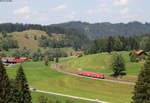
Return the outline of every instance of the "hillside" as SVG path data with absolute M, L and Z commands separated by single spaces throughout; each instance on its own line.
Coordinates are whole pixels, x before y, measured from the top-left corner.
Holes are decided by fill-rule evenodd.
M 52 34 L 49 36 L 45 31 L 37 30 L 27 30 L 20 32 L 18 32 L 8 33 L 13 36 L 11 37 L 15 40 L 17 40 L 20 48 L 24 48 L 25 47 L 29 49 L 35 49 L 42 48 L 44 47 L 40 47 L 39 44 L 39 39 L 42 35 L 43 36 L 47 38 L 51 38 L 49 39 L 59 41 L 63 39 L 63 34 L 58 34 L 54 33 L 56 34 Z
M 35 41 L 35 37 L 38 38 L 42 36 L 42 35 L 48 37 L 48 33 L 47 35 L 46 32 L 38 30 L 25 30 L 27 31 L 19 32 L 14 32 L 9 34 L 11 34 L 13 39 L 18 41 L 19 47 L 22 48 L 27 47 L 25 48 L 32 49 L 37 49 L 42 47 L 39 47 L 39 44 L 37 38 Z
M 128 74 L 120 78 L 112 78 L 110 75 L 113 73 L 111 69 L 110 70 L 111 56 L 113 55 L 106 53 L 101 53 L 90 55 L 85 56 L 78 58 L 74 58 L 64 61 L 61 66 L 67 71 L 72 72 L 77 72 L 79 70 L 87 71 L 90 72 L 103 73 L 105 74 L 107 78 L 116 79 L 126 81 L 135 82 L 137 80 L 137 76 L 141 68 L 141 67 L 143 64 L 142 62 L 138 63 L 136 63 L 130 62 L 129 57 L 129 52 L 118 52 L 121 53 L 125 61 L 126 65 L 126 73 Z
M 69 23 L 55 24 L 51 26 L 55 26 L 65 28 L 71 28 L 77 30 L 86 34 L 91 38 L 95 38 L 99 37 L 98 38 L 111 36 L 115 35 L 119 35 L 130 36 L 146 34 L 150 33 L 150 23 L 145 23 L 145 24 L 138 22 L 130 22 L 126 24 L 124 23 L 119 23 L 113 24 L 108 22 L 100 23 L 91 24 L 86 22 L 67 22 Z

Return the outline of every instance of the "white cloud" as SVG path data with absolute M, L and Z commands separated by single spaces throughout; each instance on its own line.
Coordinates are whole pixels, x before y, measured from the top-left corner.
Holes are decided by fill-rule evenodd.
M 45 12 L 41 11 L 36 11 L 32 10 L 32 12 L 28 6 L 25 6 L 25 7 L 18 9 L 13 12 L 14 14 L 18 14 L 14 16 L 17 16 L 19 21 L 23 22 L 27 21 L 30 22 L 28 21 L 41 22 L 47 22 L 49 19 L 49 14 Z
M 87 12 L 88 14 L 92 14 L 105 13 L 110 13 L 111 11 L 111 9 L 107 7 L 100 7 L 102 8 L 92 9 L 88 10 Z
M 74 19 L 77 14 L 76 12 L 72 11 L 71 13 L 67 15 L 67 18 L 72 19 Z
M 31 12 L 28 6 L 24 7 L 14 11 L 14 14 L 27 14 L 31 13 Z
M 118 0 L 113 3 L 116 5 L 121 5 L 119 6 L 124 5 L 128 5 L 129 4 L 129 0 Z
M 109 2 L 106 0 L 100 0 L 100 4 L 99 7 L 87 10 L 86 13 L 90 14 L 94 14 L 107 13 L 111 13 L 112 11 L 110 7 Z
M 62 4 L 60 5 L 59 5 L 56 7 L 52 9 L 52 10 L 56 11 L 64 9 L 68 8 L 67 7 L 67 5 L 66 4 Z
M 129 13 L 129 8 L 125 8 L 121 10 L 120 9 L 120 13 L 123 15 L 125 15 Z

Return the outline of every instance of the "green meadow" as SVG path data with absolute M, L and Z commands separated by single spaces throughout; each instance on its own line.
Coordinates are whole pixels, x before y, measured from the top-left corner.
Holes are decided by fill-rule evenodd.
M 94 99 L 98 99 L 112 103 L 129 103 L 131 100 L 133 88 L 133 85 L 124 84 L 109 82 L 97 80 L 87 79 L 89 78 L 84 78 L 68 75 L 61 73 L 54 71 L 56 70 L 51 69 L 51 62 L 48 67 L 44 66 L 44 63 L 42 62 L 27 62 L 23 64 L 24 70 L 30 86 L 31 87 L 41 90 L 46 91 L 54 92 L 59 93 L 76 96 L 84 97 Z M 15 78 L 16 72 L 19 65 L 18 65 L 11 67 L 7 68 L 7 71 L 10 77 L 11 78 Z M 37 99 L 38 96 L 42 94 L 33 93 L 33 99 L 35 102 L 36 103 Z M 87 103 L 87 101 L 83 101 L 77 100 L 79 101 L 74 103 Z M 47 95 L 49 99 L 50 98 L 51 100 L 51 96 Z M 64 97 L 60 97 L 58 98 L 63 98 L 64 100 Z

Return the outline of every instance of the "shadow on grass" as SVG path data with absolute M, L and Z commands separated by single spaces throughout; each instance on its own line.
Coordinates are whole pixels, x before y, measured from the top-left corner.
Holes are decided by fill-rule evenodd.
M 127 74 L 124 72 L 122 72 L 118 74 L 112 74 L 109 76 L 116 77 L 114 78 L 125 76 Z

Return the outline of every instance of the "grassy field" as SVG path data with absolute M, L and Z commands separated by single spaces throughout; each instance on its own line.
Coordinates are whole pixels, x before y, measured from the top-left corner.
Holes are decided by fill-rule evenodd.
M 112 73 L 112 70 L 110 69 L 111 59 L 112 55 L 107 53 L 98 53 L 100 54 L 89 55 L 78 58 L 73 58 L 68 60 L 64 60 L 66 61 L 62 64 L 62 67 L 66 69 L 68 71 L 74 72 L 78 70 L 82 70 L 92 72 L 103 73 L 108 76 L 108 79 Z M 134 83 L 137 79 L 137 75 L 139 72 L 143 64 L 144 63 L 134 63 L 130 62 L 129 57 L 129 52 L 120 52 L 122 55 L 125 61 L 126 65 L 126 71 L 127 75 L 120 78 L 114 78 L 116 79 L 128 81 L 134 81 Z
M 133 87 L 132 85 L 123 84 L 108 82 L 96 80 L 93 80 L 86 78 L 77 77 L 64 74 L 57 72 L 51 69 L 49 68 L 51 67 L 45 67 L 42 62 L 31 62 L 27 63 L 24 63 L 23 65 L 27 78 L 29 82 L 30 86 L 38 89 L 48 91 L 60 93 L 64 94 L 77 96 L 91 98 L 91 99 L 95 99 L 97 98 L 101 100 L 110 102 L 111 103 L 129 103 L 131 100 L 132 93 Z M 19 67 L 17 66 L 13 66 L 15 67 L 7 68 L 7 71 L 10 77 L 13 78 L 15 77 L 17 68 Z M 85 102 L 81 102 L 79 103 L 83 103 Z

